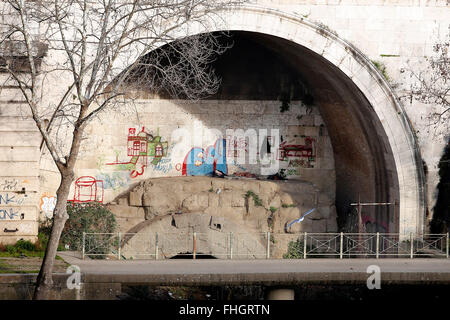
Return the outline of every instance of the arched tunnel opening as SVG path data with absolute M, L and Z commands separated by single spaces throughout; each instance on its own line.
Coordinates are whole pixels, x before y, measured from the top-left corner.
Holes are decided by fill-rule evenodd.
M 373 107 L 355 83 L 337 67 L 320 55 L 305 47 L 288 40 L 261 33 L 241 31 L 229 31 L 226 36 L 216 35 L 225 44 L 233 43 L 231 47 L 211 62 L 211 67 L 222 81 L 217 92 L 206 99 L 210 101 L 219 101 L 223 108 L 231 108 L 229 101 L 242 101 L 244 114 L 247 101 L 276 101 L 279 106 L 280 118 L 271 123 L 271 127 L 287 127 L 281 130 L 281 143 L 284 135 L 290 133 L 289 122 L 296 117 L 300 126 L 314 126 L 317 130 L 317 139 L 326 142 L 324 137 L 330 141 L 331 155 L 324 155 L 326 151 L 325 143 L 317 148 L 318 155 L 322 152 L 320 160 L 312 164 L 301 162 L 300 169 L 291 179 L 311 181 L 318 186 L 321 194 L 332 194 L 336 208 L 338 230 L 346 232 L 359 232 L 363 223 L 365 232 L 399 232 L 399 215 L 398 211 L 399 191 L 398 179 L 393 154 L 385 131 Z M 355 216 L 355 206 L 350 205 L 359 202 L 366 203 L 396 203 L 396 205 L 376 206 L 364 206 L 360 217 Z M 199 118 L 207 127 L 214 127 L 219 122 L 228 122 L 218 115 L 219 119 Z M 186 113 L 194 113 L 191 104 L 181 104 Z M 159 98 L 170 99 L 169 95 L 162 91 L 157 93 Z M 295 137 L 307 138 L 305 131 L 299 131 Z M 317 108 L 318 114 L 311 113 L 311 108 Z M 290 114 L 283 117 L 285 112 L 290 110 Z
M 352 80 L 336 67 L 320 56 L 308 49 L 287 40 L 259 33 L 247 32 L 233 32 L 232 36 L 234 43 L 233 47 L 217 59 L 213 66 L 222 79 L 222 84 L 217 94 L 210 99 L 278 100 L 282 103 L 300 99 L 305 105 L 317 105 L 332 143 L 336 177 L 336 204 L 339 230 L 358 231 L 354 215 L 354 208 L 349 205 L 358 201 L 375 203 L 384 202 L 394 202 L 398 197 L 398 187 L 394 161 L 387 137 L 373 108 Z M 394 206 L 383 207 L 365 207 L 362 216 L 368 232 L 398 232 L 398 223 Z
M 171 257 L 170 259 L 194 259 L 194 256 L 192 252 L 186 252 L 184 253 L 180 253 Z M 200 253 L 196 253 L 195 258 L 196 259 L 217 259 L 215 256 L 207 254 L 205 254 L 198 252 Z

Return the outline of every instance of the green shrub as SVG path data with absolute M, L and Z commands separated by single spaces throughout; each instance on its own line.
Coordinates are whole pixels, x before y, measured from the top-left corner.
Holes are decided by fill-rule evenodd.
M 300 241 L 300 239 L 295 240 L 297 241 L 290 241 L 288 245 L 288 249 L 286 253 L 283 256 L 284 259 L 298 259 L 303 258 L 303 241 Z
M 4 245 L 0 248 L 0 252 L 3 253 L 2 256 L 21 256 L 23 255 L 28 256 L 36 256 L 38 250 L 36 245 L 31 242 L 27 240 L 20 239 L 13 245 Z
M 62 233 L 60 243 L 64 246 L 68 244 L 71 250 L 82 250 L 82 236 L 83 232 L 88 233 L 115 233 L 117 225 L 114 214 L 101 204 L 99 203 L 90 203 L 88 204 L 68 204 L 67 211 L 69 218 L 66 223 Z
M 62 232 L 58 248 L 59 252 L 65 250 L 65 245 L 68 245 L 70 250 L 82 250 L 82 238 L 83 232 L 88 233 L 115 233 L 117 225 L 114 214 L 105 207 L 105 206 L 99 203 L 77 204 L 68 203 L 67 207 L 67 211 L 69 218 L 66 223 Z M 41 224 L 38 236 L 39 242 L 44 249 L 46 248 L 51 232 L 52 220 L 50 219 Z
M 21 239 L 16 242 L 15 246 L 18 250 L 25 251 L 35 251 L 37 250 L 36 245 L 31 242 L 27 240 L 26 240 Z

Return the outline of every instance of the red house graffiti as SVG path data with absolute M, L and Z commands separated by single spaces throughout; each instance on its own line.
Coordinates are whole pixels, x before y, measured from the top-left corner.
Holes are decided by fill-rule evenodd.
M 296 144 L 292 144 L 288 145 L 285 141 L 280 144 L 279 149 L 278 155 L 279 159 L 277 160 L 285 160 L 290 157 L 294 157 L 299 158 L 303 157 L 305 158 L 314 159 L 316 155 L 315 154 L 315 139 L 306 136 L 304 145 Z
M 74 197 L 72 200 L 67 200 L 74 203 L 103 202 L 104 191 L 103 186 L 103 180 L 97 180 L 93 177 L 89 176 L 83 176 L 78 178 L 75 182 L 75 186 Z
M 146 132 L 143 126 L 140 132 L 136 133 L 136 128 L 129 128 L 127 140 L 127 156 L 131 157 L 129 161 L 121 162 L 116 159 L 116 162 L 106 163 L 106 165 L 119 165 L 119 170 L 130 170 L 130 176 L 133 178 L 144 174 L 144 170 L 148 165 L 148 157 L 154 157 L 150 164 L 157 166 L 163 157 L 167 156 L 168 142 L 161 141 L 160 135 L 154 136 Z

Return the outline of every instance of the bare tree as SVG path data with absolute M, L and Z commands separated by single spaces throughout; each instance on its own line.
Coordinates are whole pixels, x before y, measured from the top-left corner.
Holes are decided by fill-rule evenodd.
M 434 55 L 427 58 L 427 65 L 426 69 L 417 71 L 415 68 L 409 68 L 409 72 L 412 79 L 411 92 L 411 99 L 412 97 L 425 104 L 429 104 L 437 107 L 437 111 L 429 115 L 434 124 L 445 123 L 450 120 L 450 55 L 449 51 L 450 47 L 450 32 L 444 40 L 440 41 L 433 46 Z
M 87 123 L 108 108 L 120 107 L 126 99 L 131 83 L 139 81 L 137 86 L 158 93 L 190 99 L 197 99 L 214 93 L 218 88 L 219 80 L 208 66 L 214 57 L 225 49 L 213 34 L 207 34 L 213 23 L 221 23 L 219 12 L 229 6 L 238 5 L 240 0 L 49 0 L 36 1 L 16 0 L 1 1 L 0 45 L 2 58 L 0 65 L 2 72 L 7 72 L 19 88 L 43 139 L 43 144 L 50 154 L 59 171 L 61 181 L 58 189 L 51 234 L 37 282 L 33 299 L 46 299 L 53 285 L 52 271 L 60 236 L 68 216 L 66 210 L 70 187 L 74 179 L 74 169 L 83 139 L 83 133 Z M 205 33 L 188 38 L 190 27 Z M 69 141 L 61 137 L 64 130 Z

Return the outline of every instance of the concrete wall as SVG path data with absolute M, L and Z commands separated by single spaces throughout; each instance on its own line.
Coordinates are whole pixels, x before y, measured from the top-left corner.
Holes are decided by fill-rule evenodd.
M 21 95 L 20 91 L 4 73 L 0 73 L 0 203 L 0 243 L 11 243 L 20 238 L 35 241 L 38 229 L 38 208 L 40 200 L 39 165 L 40 153 L 39 149 L 40 141 L 40 135 L 33 121 L 26 117 L 29 113 Z

